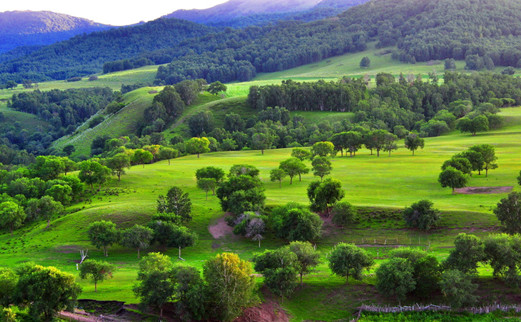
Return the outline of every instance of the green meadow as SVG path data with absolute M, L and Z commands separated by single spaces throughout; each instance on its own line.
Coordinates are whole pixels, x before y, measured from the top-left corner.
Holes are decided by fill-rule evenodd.
M 425 148 L 413 155 L 402 146 L 390 156 L 383 152 L 379 158 L 362 149 L 355 157 L 338 156 L 332 159 L 334 169 L 331 176 L 341 180 L 347 200 L 360 208 L 360 221 L 350 229 L 341 230 L 326 223 L 322 239 L 316 244 L 322 255 L 322 262 L 314 272 L 304 278 L 305 286 L 297 291 L 283 306 L 296 322 L 305 319 L 329 320 L 349 318 L 356 307 L 362 303 L 395 303 L 379 296 L 373 286 L 375 278 L 370 271 L 362 281 L 345 285 L 344 279 L 332 275 L 327 266 L 326 255 L 333 245 L 341 241 L 352 242 L 367 248 L 379 263 L 391 247 L 405 244 L 426 249 L 442 259 L 447 256 L 455 236 L 461 232 L 470 232 L 482 236 L 498 229 L 498 223 L 491 210 L 505 194 L 470 195 L 452 195 L 450 189 L 440 187 L 437 180 L 442 161 L 474 144 L 489 143 L 497 148 L 499 168 L 490 172 L 489 177 L 473 175 L 468 186 L 513 186 L 517 191 L 516 177 L 521 169 L 521 142 L 521 108 L 508 108 L 501 111 L 508 123 L 500 130 L 474 136 L 456 133 L 426 140 Z M 89 258 L 102 259 L 102 253 L 89 244 L 86 232 L 89 223 L 98 220 L 111 220 L 123 229 L 138 223 L 145 225 L 155 210 L 157 197 L 176 184 L 189 192 L 193 203 L 193 221 L 188 226 L 200 235 L 197 245 L 183 250 L 184 264 L 201 267 L 205 260 L 220 252 L 233 251 L 245 259 L 251 259 L 254 253 L 284 245 L 283 241 L 268 235 L 259 249 L 256 242 L 228 234 L 218 239 L 213 238 L 207 228 L 223 217 L 217 198 L 211 195 L 206 201 L 204 192 L 197 189 L 194 173 L 199 168 L 210 165 L 221 167 L 227 171 L 233 164 L 251 164 L 259 168 L 266 190 L 266 205 L 270 207 L 293 201 L 307 203 L 306 186 L 315 179 L 311 174 L 303 176 L 302 182 L 295 180 L 292 186 L 287 178 L 280 189 L 277 183 L 269 182 L 269 171 L 290 156 L 291 149 L 266 150 L 264 155 L 257 151 L 222 152 L 177 158 L 169 166 L 167 161 L 149 165 L 131 167 L 120 183 L 113 179 L 97 195 L 86 201 L 68 208 L 69 214 L 53 220 L 50 228 L 46 229 L 43 222 L 18 230 L 12 237 L 8 234 L 0 235 L 0 265 L 13 266 L 28 261 L 55 266 L 78 276 L 74 261 L 80 260 L 79 249 L 89 249 Z M 136 251 L 114 246 L 109 251 L 108 260 L 118 266 L 113 279 L 101 283 L 96 294 L 91 282 L 78 280 L 83 288 L 82 298 L 105 300 L 122 300 L 132 304 L 138 302 L 131 291 L 136 275 L 138 261 Z M 405 228 L 399 209 L 421 199 L 430 199 L 442 212 L 441 227 L 428 234 Z M 480 267 L 480 274 L 484 279 L 484 292 L 491 283 L 489 299 L 501 299 L 506 291 L 493 282 L 491 267 Z M 177 249 L 165 252 L 176 260 Z

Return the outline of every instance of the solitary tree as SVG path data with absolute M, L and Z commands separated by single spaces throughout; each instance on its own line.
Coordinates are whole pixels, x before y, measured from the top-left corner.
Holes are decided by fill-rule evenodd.
M 389 156 L 391 156 L 391 152 L 398 149 L 396 142 L 398 139 L 399 138 L 395 135 L 391 133 L 386 133 L 385 137 L 384 138 L 383 150 L 389 153 Z
M 303 275 L 309 273 L 313 267 L 316 267 L 319 263 L 320 259 L 320 255 L 318 251 L 312 246 L 310 242 L 295 241 L 290 243 L 289 250 L 297 256 L 297 260 L 299 264 L 297 267 L 297 271 L 300 276 L 300 284 L 303 285 Z
M 101 185 L 106 182 L 109 177 L 111 170 L 107 167 L 100 164 L 100 163 L 93 160 L 87 160 L 80 163 L 79 166 L 80 171 L 78 176 L 81 181 L 91 186 L 91 190 L 95 184 Z
M 284 247 L 274 250 L 268 250 L 261 254 L 258 254 L 254 256 L 255 270 L 263 274 L 265 278 L 265 285 L 275 294 L 281 296 L 282 300 L 293 292 L 296 286 L 296 282 L 297 268 L 299 264 L 296 254 L 290 251 L 288 247 Z
M 369 68 L 370 66 L 371 61 L 370 61 L 369 57 L 365 56 L 361 59 L 360 63 L 360 67 L 363 68 Z
M 255 283 L 252 269 L 249 263 L 240 259 L 237 254 L 223 253 L 216 256 L 216 257 L 205 262 L 203 272 L 204 278 L 207 283 L 207 292 L 209 303 L 208 307 L 212 310 L 212 316 L 224 321 L 230 321 L 236 318 L 242 311 L 252 300 Z
M 440 212 L 436 209 L 433 208 L 433 202 L 426 200 L 422 200 L 418 202 L 413 204 L 410 207 L 406 207 L 403 212 L 404 219 L 409 227 L 417 228 L 423 230 L 428 230 L 436 226 L 440 218 Z
M 424 148 L 424 139 L 419 137 L 418 134 L 414 133 L 409 133 L 405 138 L 405 147 L 411 151 L 413 155 L 418 148 Z
M 297 175 L 299 176 L 299 181 L 301 181 L 301 175 L 309 172 L 309 168 L 307 168 L 305 164 L 302 161 L 295 157 L 288 159 L 280 163 L 279 168 L 287 173 L 290 178 L 290 186 L 292 183 L 293 177 Z
M 206 200 L 208 200 L 208 192 L 211 191 L 212 191 L 213 195 L 215 195 L 215 191 L 217 187 L 217 183 L 215 179 L 213 178 L 202 178 L 197 180 L 197 187 L 205 191 L 206 195 Z
M 279 182 L 279 187 L 281 187 L 282 180 L 288 175 L 285 171 L 279 168 L 275 168 L 277 169 L 272 169 L 270 172 L 270 179 L 272 182 L 277 181 Z
M 336 245 L 328 256 L 330 270 L 335 274 L 346 278 L 346 285 L 350 276 L 354 277 L 356 280 L 360 280 L 363 269 L 369 269 L 374 263 L 373 259 L 369 256 L 365 250 L 354 245 L 354 244 L 341 243 Z
M 227 89 L 226 85 L 225 85 L 218 81 L 211 83 L 208 87 L 208 92 L 214 95 L 216 95 L 220 93 L 221 92 L 225 92 Z
M 313 174 L 320 177 L 321 181 L 323 180 L 323 177 L 331 173 L 332 167 L 331 162 L 325 157 L 315 156 L 317 157 L 313 158 L 312 164 Z
M 511 192 L 507 198 L 501 199 L 494 211 L 498 219 L 502 224 L 505 231 L 510 234 L 517 234 L 521 233 L 521 193 L 517 192 Z
M 114 267 L 113 265 L 103 261 L 89 260 L 85 260 L 80 266 L 80 278 L 83 279 L 90 277 L 94 284 L 95 288 L 95 292 L 97 292 L 97 284 L 102 281 L 108 278 L 112 278 Z
M 121 244 L 126 247 L 133 248 L 137 249 L 138 259 L 140 258 L 140 250 L 147 249 L 150 245 L 152 241 L 153 237 L 153 230 L 147 227 L 135 224 L 134 226 L 123 231 L 121 237 Z
M 16 202 L 7 201 L 0 204 L 0 227 L 9 229 L 11 236 L 15 229 L 21 227 L 26 217 L 26 215 L 22 207 L 15 203 Z
M 108 256 L 108 247 L 117 242 L 119 236 L 115 224 L 109 221 L 105 221 L 101 221 L 93 222 L 88 227 L 88 235 L 91 242 L 95 247 L 99 249 L 103 249 L 104 256 Z
M 159 195 L 157 202 L 157 211 L 160 213 L 172 213 L 182 218 L 186 223 L 192 219 L 191 212 L 192 208 L 192 204 L 188 193 L 186 193 L 180 188 L 175 186 L 169 189 L 166 196 Z
M 113 157 L 108 159 L 107 162 L 107 167 L 111 169 L 112 170 L 112 174 L 117 176 L 118 177 L 118 181 L 120 181 L 122 175 L 126 174 L 125 173 L 125 168 L 129 168 L 130 166 L 130 157 L 126 154 L 122 153 L 118 153 L 120 154 L 117 154 Z
M 209 139 L 205 137 L 200 138 L 196 137 L 192 138 L 186 142 L 186 148 L 188 153 L 193 154 L 197 154 L 198 159 L 202 153 L 206 153 L 210 151 L 209 147 L 210 143 Z

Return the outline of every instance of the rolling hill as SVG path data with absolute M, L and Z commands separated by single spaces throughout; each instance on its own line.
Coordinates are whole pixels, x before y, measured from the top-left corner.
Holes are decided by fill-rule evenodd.
M 0 53 L 7 52 L 21 46 L 42 46 L 66 40 L 80 34 L 87 34 L 92 32 L 105 30 L 113 27 L 101 24 L 85 19 L 47 11 L 8 11 L 0 13 Z

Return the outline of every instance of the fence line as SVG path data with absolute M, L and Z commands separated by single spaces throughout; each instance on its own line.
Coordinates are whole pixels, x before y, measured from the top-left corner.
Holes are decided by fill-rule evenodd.
M 521 313 L 521 305 L 505 305 L 497 304 L 485 306 L 464 308 L 460 309 L 453 309 L 449 306 L 443 305 L 435 305 L 431 304 L 427 305 L 423 305 L 415 304 L 411 306 L 400 306 L 392 307 L 388 306 L 366 305 L 364 304 L 358 308 L 360 312 L 387 313 L 416 312 L 420 312 L 429 311 L 433 312 L 442 311 L 465 312 L 476 314 L 485 314 L 490 313 L 496 311 L 508 312 L 513 311 L 517 313 Z

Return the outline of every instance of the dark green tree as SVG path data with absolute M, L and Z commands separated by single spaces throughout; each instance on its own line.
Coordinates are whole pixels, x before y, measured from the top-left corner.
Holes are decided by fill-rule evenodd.
M 412 151 L 413 155 L 418 148 L 424 148 L 424 139 L 419 137 L 418 134 L 414 133 L 409 133 L 405 138 L 405 147 L 411 151 Z
M 477 301 L 477 296 L 474 294 L 478 285 L 472 283 L 470 276 L 458 270 L 450 269 L 442 273 L 440 284 L 442 292 L 450 305 L 454 308 L 458 308 L 469 305 L 474 305 Z
M 466 186 L 468 180 L 464 173 L 454 168 L 449 166 L 444 170 L 440 173 L 438 180 L 442 187 L 448 187 L 452 188 L 452 194 L 455 194 L 455 188 L 462 188 Z
M 379 292 L 388 297 L 395 297 L 400 302 L 406 298 L 406 295 L 414 290 L 416 286 L 416 282 L 413 275 L 414 270 L 410 262 L 402 258 L 392 258 L 385 262 L 378 267 L 376 271 L 376 286 Z
M 478 263 L 485 259 L 484 246 L 481 240 L 476 236 L 463 233 L 460 233 L 456 238 L 454 242 L 455 248 L 450 253 L 448 258 L 444 263 L 445 268 L 456 269 L 464 273 L 476 274 Z
M 311 207 L 310 207 L 312 211 L 323 212 L 329 215 L 330 212 L 335 203 L 341 200 L 346 195 L 339 180 L 329 178 L 321 182 L 317 181 L 313 182 L 308 186 L 307 193 L 309 199 L 311 203 Z
M 290 178 L 290 186 L 292 183 L 293 177 L 297 175 L 299 176 L 299 181 L 301 181 L 301 175 L 309 172 L 309 168 L 307 168 L 305 164 L 302 161 L 295 157 L 291 158 L 281 162 L 279 166 L 279 168 L 287 173 Z
M 517 192 L 511 192 L 507 198 L 503 198 L 497 205 L 498 206 L 494 209 L 494 213 L 503 226 L 504 231 L 510 234 L 517 234 L 521 233 L 521 193 Z
M 330 174 L 332 170 L 332 165 L 330 161 L 325 157 L 315 156 L 312 161 L 312 166 L 313 174 L 320 177 L 321 181 L 323 180 L 323 177 Z
M 80 279 L 86 279 L 90 277 L 94 284 L 95 288 L 95 292 L 97 292 L 97 284 L 108 278 L 112 278 L 112 276 L 114 269 L 113 265 L 103 261 L 99 261 L 88 259 L 83 262 L 80 266 Z
M 315 267 L 319 264 L 320 260 L 320 255 L 318 251 L 312 246 L 310 242 L 294 241 L 289 244 L 289 250 L 297 256 L 297 260 L 299 264 L 296 268 L 298 273 L 300 276 L 300 284 L 303 285 L 303 275 L 309 273 L 313 267 Z
M 108 247 L 118 242 L 119 236 L 118 232 L 114 223 L 107 221 L 103 220 L 91 223 L 88 227 L 88 235 L 89 239 L 94 246 L 99 249 L 103 249 L 104 256 L 108 257 Z
M 137 249 L 138 259 L 140 258 L 140 250 L 149 248 L 151 243 L 153 239 L 153 230 L 147 227 L 142 226 L 137 224 L 132 227 L 127 229 L 122 232 L 121 237 L 120 244 L 126 247 Z
M 333 207 L 331 211 L 332 221 L 335 225 L 345 227 L 355 222 L 357 216 L 357 212 L 356 208 L 346 201 L 341 201 L 336 203 Z
M 373 259 L 368 255 L 366 251 L 353 244 L 341 243 L 336 245 L 328 256 L 330 270 L 335 274 L 346 278 L 346 283 L 347 285 L 350 275 L 357 280 L 361 280 L 362 276 L 362 271 L 365 269 L 369 269 L 374 263 Z
M 272 182 L 277 181 L 279 182 L 279 186 L 280 188 L 282 184 L 282 180 L 289 175 L 283 170 L 279 168 L 275 168 L 277 169 L 272 169 L 270 172 L 270 179 Z
M 421 200 L 404 209 L 403 214 L 405 220 L 408 226 L 413 228 L 417 228 L 421 230 L 429 230 L 432 228 L 436 227 L 440 219 L 440 214 L 439 210 L 433 208 L 433 203 L 428 200 Z
M 174 186 L 168 190 L 166 196 L 160 195 L 157 201 L 157 211 L 160 213 L 172 213 L 176 215 L 181 217 L 185 222 L 189 222 L 192 218 L 191 211 L 192 213 L 192 204 L 188 193 L 186 193 L 179 187 Z

